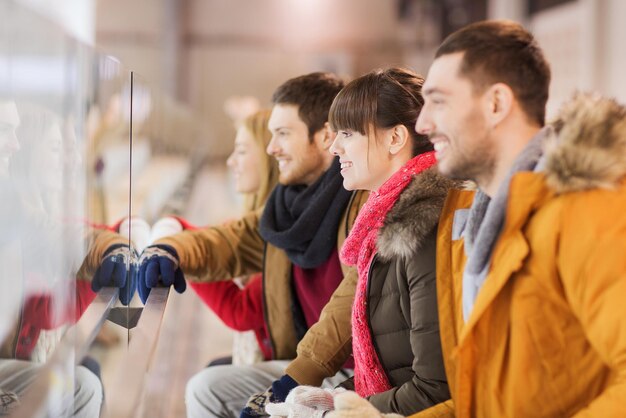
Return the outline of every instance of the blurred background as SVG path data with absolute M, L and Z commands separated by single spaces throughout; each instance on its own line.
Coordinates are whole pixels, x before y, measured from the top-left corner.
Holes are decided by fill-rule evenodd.
M 575 89 L 594 90 L 626 100 L 626 56 L 623 52 L 623 41 L 626 37 L 626 4 L 620 0 L 238 0 L 223 1 L 210 0 L 20 0 L 45 12 L 81 39 L 96 45 L 139 73 L 170 97 L 186 105 L 199 119 L 203 139 L 211 156 L 226 156 L 232 148 L 232 125 L 223 109 L 223 102 L 231 96 L 254 96 L 266 105 L 273 89 L 287 78 L 315 70 L 329 70 L 349 77 L 357 76 L 374 68 L 394 64 L 407 65 L 419 72 L 426 73 L 434 50 L 444 36 L 473 21 L 489 18 L 506 18 L 521 22 L 534 32 L 552 64 L 553 76 L 550 111 Z
M 240 215 L 243 206 L 225 162 L 232 151 L 237 122 L 258 108 L 268 107 L 273 89 L 289 78 L 314 71 L 332 71 L 350 80 L 375 68 L 401 65 L 426 74 L 437 46 L 446 35 L 473 21 L 503 17 L 521 22 L 535 34 L 553 69 L 548 118 L 577 90 L 595 91 L 626 103 L 625 0 L 43 0 L 0 0 L 0 262 L 0 391 L 14 375 L 1 373 L 15 359 L 32 374 L 31 409 L 18 409 L 19 416 L 58 416 L 60 384 L 80 375 L 76 370 L 86 357 L 93 360 L 106 401 L 102 416 L 184 417 L 184 390 L 187 380 L 210 361 L 233 350 L 233 333 L 189 290 L 144 308 L 135 296 L 127 307 L 120 306 L 117 293 L 93 293 L 83 281 L 91 277 L 88 260 L 109 233 L 130 245 L 131 228 L 123 221 L 134 215 L 150 225 L 164 215 L 181 215 L 194 225 L 211 225 Z

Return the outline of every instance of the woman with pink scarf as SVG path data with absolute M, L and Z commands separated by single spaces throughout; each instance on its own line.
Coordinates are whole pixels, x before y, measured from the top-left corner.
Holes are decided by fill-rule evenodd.
M 336 97 L 330 110 L 329 122 L 338 135 L 330 149 L 340 160 L 344 187 L 349 190 L 361 189 L 370 191 L 370 197 L 361 210 L 340 253 L 342 261 L 358 269 L 358 281 L 352 312 L 352 332 L 355 373 L 353 378 L 342 386 L 355 391 L 383 413 L 411 414 L 448 399 L 449 395 L 440 347 L 435 274 L 435 255 L 438 218 L 448 190 L 454 183 L 439 175 L 434 167 L 435 159 L 432 145 L 427 138 L 416 133 L 414 127 L 423 103 L 421 93 L 422 77 L 406 69 L 392 68 L 373 71 L 349 83 Z M 268 406 L 265 410 L 273 416 L 321 416 L 333 407 L 332 391 L 299 387 L 291 392 L 285 404 Z

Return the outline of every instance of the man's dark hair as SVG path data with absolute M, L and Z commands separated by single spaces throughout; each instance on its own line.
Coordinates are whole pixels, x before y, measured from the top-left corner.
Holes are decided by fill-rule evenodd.
M 319 72 L 315 72 L 288 80 L 277 88 L 272 97 L 272 104 L 295 105 L 298 107 L 298 112 L 300 119 L 308 126 L 309 136 L 312 140 L 314 134 L 320 130 L 328 120 L 328 113 L 334 98 L 337 94 L 344 86 L 344 82 L 332 73 Z
M 550 69 L 541 49 L 531 33 L 518 23 L 504 20 L 493 20 L 473 23 L 449 35 L 443 42 L 437 51 L 435 57 L 460 52 L 464 52 L 459 74 L 469 79 L 474 85 L 475 92 L 479 92 L 496 83 L 503 83 L 509 86 L 529 119 L 542 126 L 545 121 L 545 108 L 549 93 Z

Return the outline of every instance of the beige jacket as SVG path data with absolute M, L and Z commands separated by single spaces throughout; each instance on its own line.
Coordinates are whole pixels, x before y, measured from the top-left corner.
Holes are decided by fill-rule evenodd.
M 185 278 L 190 281 L 207 282 L 226 280 L 263 271 L 263 298 L 265 317 L 275 359 L 293 359 L 286 372 L 300 384 L 318 385 L 326 377 L 334 375 L 351 355 L 351 311 L 357 280 L 356 269 L 342 265 L 344 278 L 321 313 L 320 320 L 310 328 L 298 345 L 291 309 L 291 276 L 292 266 L 285 251 L 265 242 L 258 231 L 262 208 L 238 220 L 218 226 L 195 230 L 188 230 L 173 236 L 161 239 L 157 243 L 171 246 L 177 251 Z M 340 224 L 337 236 L 337 249 L 341 247 L 361 207 L 367 199 L 367 192 L 354 192 Z

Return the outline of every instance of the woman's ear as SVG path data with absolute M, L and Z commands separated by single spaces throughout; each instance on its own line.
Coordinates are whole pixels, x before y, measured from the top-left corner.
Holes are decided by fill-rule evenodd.
M 410 134 L 406 126 L 402 125 L 397 125 L 387 131 L 387 144 L 389 148 L 389 153 L 393 155 L 397 154 L 404 149 L 410 140 Z

